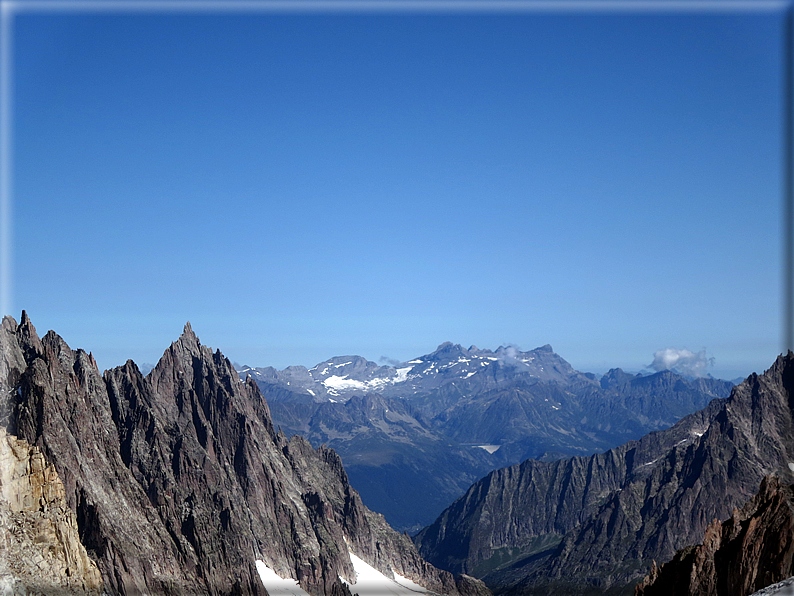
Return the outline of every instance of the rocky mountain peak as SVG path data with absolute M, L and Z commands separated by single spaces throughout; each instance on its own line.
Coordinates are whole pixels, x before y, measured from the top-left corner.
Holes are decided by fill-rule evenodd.
M 636 376 L 625 372 L 620 368 L 613 368 L 608 371 L 601 377 L 600 384 L 602 388 L 606 389 L 610 387 L 614 387 L 624 385 L 632 380 L 636 378 Z
M 429 356 L 446 356 L 459 353 L 465 352 L 464 348 L 459 344 L 455 344 L 449 341 L 445 341 L 437 347 L 437 349 Z
M 198 342 L 198 339 L 193 330 L 190 322 L 188 320 L 184 326 L 182 335 L 185 336 L 191 337 L 197 340 Z
M 451 574 L 437 570 L 421 559 L 409 538 L 393 531 L 380 516 L 368 510 L 350 485 L 338 455 L 327 449 L 314 450 L 306 441 L 274 432 L 268 406 L 253 379 L 241 382 L 228 358 L 200 344 L 189 323 L 146 378 L 132 361 L 99 375 L 88 353 L 72 349 L 54 332 L 47 333 L 37 354 L 25 349 L 34 332 L 28 318 L 22 326 L 5 320 L 1 329 L 0 371 L 8 403 L 7 428 L 38 448 L 63 481 L 65 503 L 75 512 L 80 540 L 97 565 L 108 593 L 205 594 L 266 594 L 256 564 L 259 560 L 282 577 L 293 577 L 313 596 L 342 596 L 350 592 L 339 578 L 354 577 L 349 551 L 388 576 L 396 572 L 433 590 L 453 596 L 458 594 Z
M 43 352 L 43 346 L 35 327 L 30 320 L 25 310 L 22 311 L 21 321 L 19 325 L 13 324 L 14 330 L 20 341 L 20 346 L 27 355 L 40 354 Z M 12 321 L 12 317 L 6 317 Z
M 193 330 L 189 320 L 185 325 L 182 333 L 176 343 L 183 349 L 194 355 L 200 355 L 200 340 Z

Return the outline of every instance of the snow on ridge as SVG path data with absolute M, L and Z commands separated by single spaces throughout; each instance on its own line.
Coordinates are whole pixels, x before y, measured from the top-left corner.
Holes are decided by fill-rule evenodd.
M 352 379 L 347 379 L 348 375 L 341 377 L 337 375 L 332 375 L 324 380 L 323 383 L 327 388 L 338 390 L 361 389 L 366 388 L 366 383 Z
M 342 578 L 349 587 L 352 593 L 361 596 L 412 596 L 429 593 L 425 588 L 395 573 L 395 579 L 390 579 L 351 552 L 349 554 L 356 576 L 354 584 Z
M 301 588 L 297 581 L 291 578 L 282 578 L 263 561 L 256 559 L 256 568 L 262 582 L 270 596 L 311 596 Z
M 400 383 L 407 380 L 408 372 L 414 367 L 398 368 L 394 377 L 387 378 L 379 377 L 374 378 L 368 381 L 361 381 L 354 379 L 348 379 L 349 375 L 340 376 L 334 375 L 328 377 L 321 382 L 328 389 L 329 393 L 338 395 L 338 391 L 377 389 L 384 385 Z
M 397 383 L 403 382 L 407 380 L 408 372 L 414 367 L 405 367 L 403 368 L 396 369 L 396 376 L 392 382 Z

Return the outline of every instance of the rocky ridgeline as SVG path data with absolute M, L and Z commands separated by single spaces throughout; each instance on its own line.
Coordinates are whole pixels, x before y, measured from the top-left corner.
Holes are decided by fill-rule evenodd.
M 107 593 L 154 594 L 266 594 L 254 562 L 261 559 L 281 576 L 295 578 L 308 593 L 341 596 L 350 592 L 340 578 L 353 579 L 354 573 L 347 549 L 389 577 L 394 571 L 440 594 L 458 595 L 453 575 L 437 570 L 421 558 L 409 538 L 392 530 L 381 516 L 367 509 L 350 485 L 339 457 L 331 449 L 314 449 L 300 437 L 290 439 L 274 430 L 268 407 L 254 381 L 241 382 L 228 359 L 201 344 L 189 325 L 145 378 L 132 361 L 101 375 L 92 356 L 81 350 L 74 351 L 52 330 L 40 339 L 24 310 L 20 324 L 5 316 L 0 329 L 0 380 L 5 398 L 0 411 L 9 433 L 36 446 L 62 479 L 65 502 L 75 512 L 79 538 L 99 568 Z M 475 590 L 478 584 L 462 580 L 461 587 Z
M 766 374 L 752 376 L 735 388 L 729 398 L 713 400 L 705 409 L 686 417 L 668 430 L 655 432 L 605 453 L 548 463 L 529 461 L 493 472 L 475 484 L 415 539 L 422 555 L 440 567 L 481 577 L 495 591 L 516 594 L 632 593 L 634 585 L 645 575 L 653 560 L 669 560 L 679 548 L 698 542 L 712 519 L 723 519 L 753 496 L 764 474 L 778 474 L 784 482 L 794 481 L 790 464 L 794 467 L 794 353 L 779 357 Z
M 102 578 L 96 565 L 89 557 L 79 538 L 76 517 L 66 501 L 64 487 L 54 467 L 46 464 L 44 457 L 38 448 L 7 434 L 5 430 L 0 427 L 0 528 L 4 529 L 3 538 L 0 542 L 0 591 L 7 595 L 82 593 L 99 596 L 102 592 Z
M 635 596 L 708 596 L 750 594 L 794 575 L 794 485 L 785 486 L 774 476 L 764 477 L 757 495 L 743 507 L 734 510 L 731 517 L 723 522 L 715 520 L 707 527 L 702 544 L 679 550 L 673 559 L 659 568 L 654 564 L 651 572 L 635 590 Z

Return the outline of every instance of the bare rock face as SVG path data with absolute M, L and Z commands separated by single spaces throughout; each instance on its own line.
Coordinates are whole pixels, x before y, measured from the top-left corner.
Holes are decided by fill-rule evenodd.
M 438 570 L 422 559 L 409 538 L 393 531 L 381 516 L 368 510 L 350 485 L 340 459 L 331 449 L 314 449 L 300 437 L 289 439 L 274 430 L 267 404 L 253 380 L 241 381 L 227 358 L 201 344 L 189 325 L 145 378 L 132 361 L 100 375 L 93 358 L 81 350 L 73 351 L 52 331 L 40 339 L 24 312 L 20 325 L 7 316 L 1 326 L 2 358 L 0 366 L 6 402 L 1 409 L 8 431 L 36 445 L 62 478 L 66 501 L 76 513 L 80 539 L 99 567 L 106 592 L 117 594 L 267 594 L 256 571 L 255 560 L 261 560 L 282 577 L 293 577 L 312 595 L 340 596 L 349 592 L 340 578 L 351 579 L 355 576 L 347 549 L 388 576 L 396 572 L 440 594 L 458 595 L 452 575 Z
M 64 487 L 53 465 L 48 465 L 39 449 L 6 433 L 5 429 L 0 428 L 0 528 L 4 537 L 0 542 L 0 586 L 5 594 L 26 594 L 31 592 L 43 594 L 83 594 L 99 596 L 102 592 L 102 579 L 96 564 L 89 557 L 79 538 L 76 516 L 66 502 Z
M 461 574 L 456 578 L 456 582 L 458 590 L 462 596 L 488 596 L 492 593 L 487 587 L 483 581 L 465 574 Z
M 783 486 L 776 476 L 766 476 L 756 496 L 743 507 L 735 510 L 730 518 L 722 522 L 715 520 L 707 527 L 702 544 L 679 550 L 673 559 L 659 568 L 655 564 L 651 572 L 635 589 L 635 596 L 728 596 L 736 594 L 750 594 L 794 575 L 794 485 Z

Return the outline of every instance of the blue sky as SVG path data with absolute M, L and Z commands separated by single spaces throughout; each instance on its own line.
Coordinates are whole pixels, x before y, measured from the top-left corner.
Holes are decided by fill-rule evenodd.
M 126 361 L 155 362 L 189 319 L 203 342 L 238 362 L 258 366 L 313 365 L 329 356 L 349 354 L 405 360 L 431 351 L 444 340 L 491 349 L 508 342 L 527 350 L 548 343 L 579 370 L 641 369 L 660 348 L 685 348 L 714 357 L 713 375 L 731 378 L 767 368 L 781 349 L 782 292 L 781 115 L 781 11 L 631 12 L 339 12 L 17 12 L 14 22 L 12 315 L 25 308 L 41 333 L 54 328 L 72 346 L 92 351 L 103 369 Z

